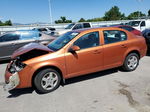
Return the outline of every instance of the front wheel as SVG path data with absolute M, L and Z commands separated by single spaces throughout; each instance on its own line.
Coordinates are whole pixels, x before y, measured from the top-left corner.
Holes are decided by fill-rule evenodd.
M 124 69 L 122 70 L 129 71 L 133 71 L 138 67 L 139 63 L 139 56 L 135 53 L 130 53 L 126 58 L 122 67 Z
M 34 80 L 34 84 L 36 88 L 38 91 L 38 92 L 42 93 L 46 93 L 51 92 L 58 88 L 60 85 L 61 78 L 60 75 L 56 70 L 52 69 L 45 69 L 41 71 L 35 76 Z

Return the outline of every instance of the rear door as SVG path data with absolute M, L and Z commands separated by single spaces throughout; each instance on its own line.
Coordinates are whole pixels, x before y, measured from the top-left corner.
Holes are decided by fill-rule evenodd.
M 124 58 L 124 54 L 128 47 L 127 40 L 127 34 L 125 32 L 117 30 L 105 30 L 104 32 L 103 30 L 104 38 L 104 43 L 105 41 L 104 46 L 104 68 L 106 69 L 116 67 L 122 64 Z

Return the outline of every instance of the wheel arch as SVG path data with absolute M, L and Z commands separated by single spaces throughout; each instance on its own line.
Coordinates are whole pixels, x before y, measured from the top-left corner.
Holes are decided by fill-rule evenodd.
M 127 56 L 132 53 L 136 53 L 139 57 L 140 60 L 141 57 L 140 52 L 137 50 L 132 50 L 128 52 L 127 52 L 124 57 L 122 65 L 123 65 L 125 61 Z
M 136 69 L 139 63 L 140 57 L 141 59 L 140 52 L 137 50 L 133 50 L 129 52 L 128 52 L 125 57 L 123 63 L 121 67 L 121 70 L 128 72 L 132 71 Z M 138 54 L 136 55 L 139 57 L 137 65 L 132 69 L 130 68 L 126 65 L 127 63 L 126 58 L 127 60 L 127 57 L 132 53 Z
M 129 52 L 128 52 L 125 57 L 126 58 L 129 54 L 134 53 L 135 53 L 139 56 L 139 60 L 141 57 L 140 52 L 137 50 L 133 50 Z
M 31 80 L 32 81 L 31 84 L 32 82 L 32 87 L 35 87 L 34 83 L 34 79 L 37 74 L 38 73 L 42 70 L 50 68 L 55 70 L 60 73 L 61 81 L 61 83 L 65 83 L 65 79 L 64 79 L 62 71 L 57 67 L 56 66 L 52 66 L 46 65 L 48 66 L 44 66 L 38 69 L 34 72 Z

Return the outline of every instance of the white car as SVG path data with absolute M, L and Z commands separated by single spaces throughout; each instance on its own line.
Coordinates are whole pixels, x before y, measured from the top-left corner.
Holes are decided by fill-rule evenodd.
M 87 23 L 72 23 L 68 25 L 65 29 L 57 29 L 56 31 L 52 31 L 51 34 L 51 35 L 58 36 L 59 36 L 67 32 L 74 30 L 86 28 L 91 28 L 92 27 L 91 23 L 85 22 Z

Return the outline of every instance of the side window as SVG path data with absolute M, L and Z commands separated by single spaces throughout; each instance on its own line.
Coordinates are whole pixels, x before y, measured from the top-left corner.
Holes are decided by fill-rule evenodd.
M 41 28 L 40 31 L 47 31 L 47 29 L 45 28 Z
M 12 41 L 19 40 L 20 35 L 19 34 L 11 33 L 10 34 L 6 34 L 0 37 L 0 42 L 5 42 Z
M 39 39 L 40 35 L 40 33 L 38 32 L 22 32 L 21 35 L 21 40 L 25 40 L 34 39 Z
M 74 30 L 83 28 L 82 27 L 82 25 L 80 24 L 76 24 L 73 29 Z
M 76 41 L 75 40 L 74 45 L 81 47 L 79 48 L 82 49 L 91 48 L 92 47 L 99 46 L 99 40 L 100 42 L 99 37 L 99 32 L 94 32 L 86 34 L 81 37 Z
M 145 21 L 142 21 L 141 26 L 142 27 L 146 26 Z
M 89 23 L 83 23 L 83 27 L 86 28 L 90 28 L 91 27 Z
M 105 44 L 115 43 L 118 42 L 122 41 L 127 40 L 127 36 L 125 32 L 116 30 L 107 30 L 109 31 L 104 31 L 104 38 Z

